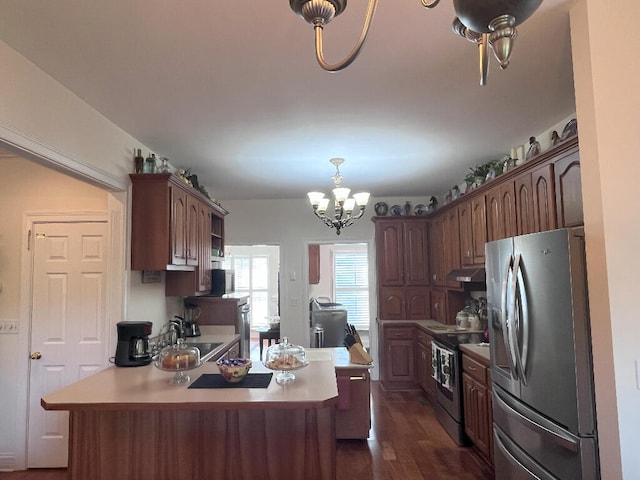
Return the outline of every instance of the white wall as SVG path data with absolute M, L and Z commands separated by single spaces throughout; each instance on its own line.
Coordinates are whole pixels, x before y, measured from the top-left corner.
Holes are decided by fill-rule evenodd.
M 149 149 L 113 124 L 5 44 L 0 41 L 0 89 L 3 93 L 0 103 L 0 146 L 29 160 L 49 166 L 100 186 L 103 190 L 98 194 L 95 188 L 55 176 L 45 169 L 32 168 L 26 174 L 21 167 L 3 169 L 2 181 L 13 181 L 4 187 L 0 237 L 0 275 L 7 288 L 0 296 L 0 318 L 16 319 L 20 315 L 17 335 L 0 335 L 0 385 L 2 393 L 0 408 L 0 470 L 25 468 L 26 422 L 26 383 L 28 376 L 28 348 L 28 313 L 21 304 L 18 315 L 16 302 L 23 292 L 16 291 L 21 283 L 21 272 L 19 266 L 21 225 L 15 230 L 15 217 L 27 209 L 46 210 L 58 209 L 83 210 L 100 207 L 108 210 L 113 231 L 119 233 L 119 238 L 112 240 L 113 262 L 110 267 L 117 271 L 116 285 L 112 285 L 110 302 L 118 305 L 118 311 L 111 320 L 114 325 L 117 321 L 129 319 L 152 319 L 159 323 L 167 317 L 172 299 L 164 300 L 164 284 L 150 286 L 142 285 L 135 271 L 130 283 L 125 271 L 126 257 L 128 175 L 132 170 L 133 148 Z M 59 185 L 60 191 L 52 190 L 50 186 Z M 37 182 L 45 178 L 45 186 Z M 74 192 L 73 198 L 66 194 Z
M 599 0 L 579 0 L 571 12 L 572 50 L 579 132 L 590 304 L 602 479 L 640 479 L 640 442 L 637 437 L 640 429 L 640 355 L 636 273 L 640 270 L 640 219 L 637 181 L 640 177 L 640 156 L 635 146 L 640 128 L 640 35 L 636 22 L 640 17 L 640 4 L 633 0 L 606 2 Z
M 106 212 L 108 208 L 107 192 L 103 190 L 18 157 L 8 158 L 0 158 L 0 202 L 3 206 L 0 210 L 0 283 L 2 287 L 0 294 L 0 319 L 17 322 L 19 333 L 0 335 L 0 389 L 3 398 L 0 407 L 0 469 L 6 464 L 11 464 L 24 453 L 15 449 L 21 445 L 15 440 L 23 437 L 25 417 L 16 412 L 24 412 L 27 392 L 25 379 L 28 365 L 27 337 L 29 324 L 23 322 L 21 316 L 21 271 L 23 251 L 22 247 L 25 243 L 23 224 L 25 214 L 37 214 L 57 212 Z

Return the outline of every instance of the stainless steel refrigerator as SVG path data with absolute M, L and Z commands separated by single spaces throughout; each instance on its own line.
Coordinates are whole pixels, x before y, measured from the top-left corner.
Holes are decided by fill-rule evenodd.
M 494 424 L 493 428 L 495 473 L 497 480 L 521 480 L 538 479 L 549 480 L 600 479 L 598 453 L 585 264 L 584 235 L 581 229 L 561 229 L 490 242 L 485 247 Z

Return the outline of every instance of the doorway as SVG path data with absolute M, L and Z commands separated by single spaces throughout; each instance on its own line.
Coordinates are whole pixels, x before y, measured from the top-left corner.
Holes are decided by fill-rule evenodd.
M 259 360 L 259 330 L 268 328 L 268 318 L 280 316 L 280 245 L 252 245 L 246 246 L 226 245 L 224 259 L 221 268 L 233 270 L 235 277 L 235 293 L 249 295 L 250 313 L 250 348 L 251 358 Z
M 309 278 L 307 288 L 309 301 L 314 298 L 325 302 L 339 304 L 339 308 L 346 309 L 348 313 L 348 323 L 354 326 L 360 335 L 365 347 L 369 347 L 370 313 L 369 268 L 369 258 L 368 245 L 364 243 L 348 243 L 340 244 L 310 244 L 308 250 Z

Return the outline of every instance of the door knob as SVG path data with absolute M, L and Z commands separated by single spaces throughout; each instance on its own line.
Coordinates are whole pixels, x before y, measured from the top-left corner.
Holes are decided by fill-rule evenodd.
M 34 360 L 38 360 L 42 358 L 42 354 L 39 352 L 33 352 L 31 355 L 31 359 Z

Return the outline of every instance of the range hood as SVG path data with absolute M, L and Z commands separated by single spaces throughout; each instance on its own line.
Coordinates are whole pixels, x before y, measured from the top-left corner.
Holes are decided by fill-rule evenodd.
M 468 282 L 479 282 L 486 283 L 486 271 L 484 267 L 476 267 L 478 268 L 460 269 L 453 270 L 447 274 L 447 280 L 451 281 Z

